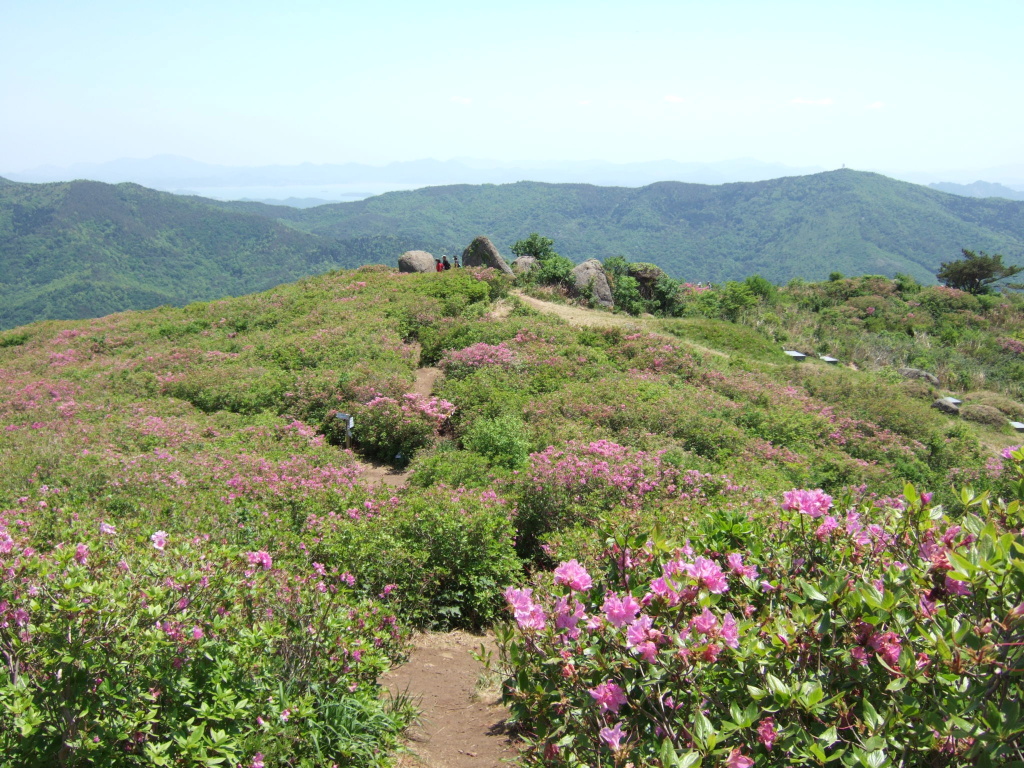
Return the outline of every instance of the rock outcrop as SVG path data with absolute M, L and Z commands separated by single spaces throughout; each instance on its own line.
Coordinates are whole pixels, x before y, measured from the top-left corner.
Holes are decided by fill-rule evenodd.
M 417 250 L 412 250 L 404 253 L 399 257 L 398 264 L 399 271 L 404 273 L 427 272 L 435 271 L 436 267 L 435 259 L 429 252 Z
M 498 269 L 513 277 L 513 272 L 501 256 L 497 249 L 486 236 L 478 236 L 464 251 L 462 257 L 462 263 L 464 267 L 488 267 Z
M 610 308 L 614 305 L 610 285 L 603 267 L 600 261 L 596 259 L 590 259 L 578 265 L 572 271 L 576 291 L 582 295 L 587 295 L 588 291 L 592 295 L 594 303 Z
M 528 255 L 522 255 L 513 260 L 511 267 L 514 273 L 519 274 L 523 274 L 528 273 L 537 267 L 539 262 L 534 256 Z
M 932 385 L 938 386 L 940 382 L 937 376 L 929 372 L 915 368 L 906 367 L 898 369 L 898 374 L 907 379 L 916 379 L 923 380 Z
M 960 409 L 958 405 L 953 402 L 948 398 L 940 398 L 932 403 L 931 407 L 936 409 L 943 413 L 951 415 L 959 415 Z

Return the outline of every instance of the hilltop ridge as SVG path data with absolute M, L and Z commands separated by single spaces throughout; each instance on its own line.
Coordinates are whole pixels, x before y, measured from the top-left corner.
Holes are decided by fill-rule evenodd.
M 299 209 L 252 202 L 223 202 L 154 191 L 138 185 L 79 181 L 48 184 L 0 183 L 0 329 L 45 318 L 78 318 L 253 292 L 308 275 L 371 263 L 391 263 L 409 248 L 456 254 L 477 235 L 485 234 L 503 251 L 532 231 L 555 239 L 559 252 L 573 261 L 622 255 L 631 260 L 655 263 L 672 276 L 707 282 L 741 279 L 755 272 L 780 285 L 794 278 L 820 280 L 832 273 L 893 275 L 903 272 L 924 283 L 932 282 L 940 263 L 955 257 L 963 247 L 1004 254 L 1008 264 L 1024 260 L 1024 202 L 960 197 L 870 173 L 842 169 L 808 176 L 718 185 L 660 182 L 639 188 L 529 182 L 500 185 L 455 185 L 386 194 L 364 200 Z

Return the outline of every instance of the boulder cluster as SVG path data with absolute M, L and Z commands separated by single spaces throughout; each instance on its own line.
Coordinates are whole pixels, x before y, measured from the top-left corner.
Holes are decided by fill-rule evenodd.
M 516 258 L 510 266 L 502 257 L 494 244 L 485 236 L 477 236 L 463 252 L 461 261 L 464 267 L 488 267 L 497 269 L 511 276 L 526 273 L 537 267 L 539 262 L 535 257 L 527 255 Z M 594 303 L 610 309 L 613 305 L 611 285 L 601 262 L 596 259 L 590 259 L 578 265 L 572 271 L 575 292 L 577 296 L 591 297 Z M 398 263 L 399 271 L 408 273 L 436 271 L 436 261 L 433 255 L 425 251 L 414 250 L 406 252 L 399 257 Z

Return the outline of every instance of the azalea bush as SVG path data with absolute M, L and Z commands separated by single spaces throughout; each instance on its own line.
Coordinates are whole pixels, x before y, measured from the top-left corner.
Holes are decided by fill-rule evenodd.
M 367 503 L 363 509 L 325 517 L 310 517 L 308 531 L 312 537 L 311 556 L 324 563 L 351 570 L 361 591 L 370 596 L 387 597 L 405 621 L 424 628 L 466 627 L 479 630 L 494 622 L 502 609 L 501 587 L 522 577 L 522 565 L 515 552 L 510 504 L 491 490 L 470 490 L 440 485 L 424 491 L 414 491 L 379 506 Z
M 268 551 L 243 551 L 199 537 L 188 538 L 158 530 L 143 544 L 104 521 L 88 540 L 42 552 L 29 545 L 32 525 L 0 513 L 0 753 L 8 765 L 245 765 L 288 766 L 369 765 L 381 762 L 413 714 L 406 702 L 389 703 L 381 698 L 377 677 L 405 652 L 405 637 L 387 606 L 354 599 L 349 575 L 315 563 L 302 574 L 278 569 Z
M 410 459 L 416 451 L 428 445 L 438 433 L 442 425 L 454 412 L 455 406 L 446 400 L 415 394 L 405 394 L 399 399 L 378 395 L 361 407 L 354 409 L 356 424 L 353 431 L 362 451 L 370 457 L 389 462 L 394 461 L 397 454 L 402 454 L 405 460 Z
M 850 498 L 835 500 L 818 489 L 787 492 L 779 505 L 759 515 L 752 533 L 765 542 L 756 552 L 710 548 L 700 541 L 672 542 L 657 534 L 611 539 L 603 559 L 588 568 L 575 561 L 565 562 L 531 588 L 505 591 L 515 622 L 499 635 L 508 672 L 504 697 L 527 743 L 526 763 L 539 765 L 770 766 L 808 765 L 879 766 L 1021 766 L 1024 737 L 1021 698 L 1024 686 L 1024 542 L 1020 501 L 996 502 L 964 490 L 955 517 L 908 484 L 903 496 L 854 504 Z

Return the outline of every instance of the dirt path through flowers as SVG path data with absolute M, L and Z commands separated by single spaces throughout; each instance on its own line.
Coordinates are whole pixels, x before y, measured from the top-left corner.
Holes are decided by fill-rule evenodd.
M 493 636 L 477 636 L 462 632 L 421 634 L 415 639 L 414 648 L 407 663 L 388 672 L 382 680 L 391 692 L 409 694 L 422 710 L 421 722 L 410 730 L 406 746 L 409 752 L 398 757 L 398 768 L 496 768 L 510 764 L 517 755 L 516 745 L 506 734 L 504 724 L 507 712 L 500 704 L 500 693 L 495 682 L 482 676 L 486 668 L 473 657 L 482 645 L 495 654 Z

